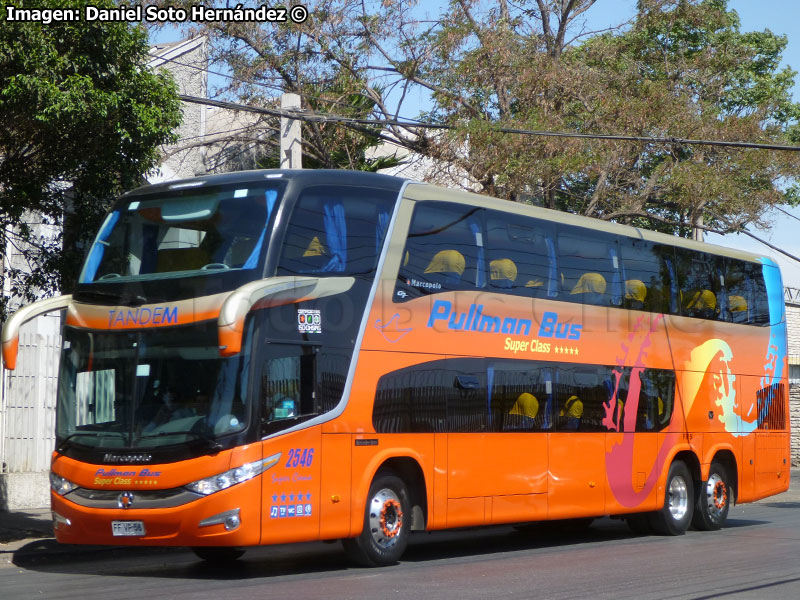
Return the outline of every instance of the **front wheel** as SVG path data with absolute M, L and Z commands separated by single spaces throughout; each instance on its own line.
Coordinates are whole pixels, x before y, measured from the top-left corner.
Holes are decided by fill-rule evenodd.
M 702 484 L 698 494 L 692 524 L 696 529 L 707 531 L 720 529 L 725 523 L 733 497 L 726 469 L 721 463 L 712 462 L 709 472 L 708 480 Z
M 685 533 L 692 521 L 694 502 L 693 481 L 688 467 L 681 460 L 676 460 L 671 465 L 668 473 L 664 505 L 661 509 L 651 514 L 650 523 L 654 532 L 663 535 L 681 535 Z
M 405 551 L 410 533 L 411 519 L 409 496 L 404 482 L 394 474 L 385 472 L 378 474 L 371 484 L 366 504 L 363 531 L 359 536 L 343 540 L 344 548 L 351 559 L 364 566 L 386 566 L 396 563 Z

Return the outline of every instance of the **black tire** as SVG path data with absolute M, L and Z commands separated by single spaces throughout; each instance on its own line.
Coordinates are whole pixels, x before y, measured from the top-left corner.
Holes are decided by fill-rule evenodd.
M 207 547 L 191 547 L 192 551 L 201 559 L 213 563 L 227 563 L 235 561 L 240 558 L 245 554 L 245 550 L 237 547 L 218 547 L 211 546 Z
M 359 536 L 343 540 L 345 550 L 351 559 L 362 566 L 375 567 L 395 564 L 405 551 L 410 534 L 411 520 L 411 511 L 408 491 L 402 479 L 390 472 L 379 472 L 371 484 L 366 504 L 363 530 Z
M 664 503 L 662 509 L 650 514 L 650 524 L 654 532 L 661 535 L 681 535 L 685 533 L 692 521 L 695 498 L 693 490 L 693 480 L 687 465 L 678 459 L 671 464 L 667 478 Z
M 692 521 L 693 528 L 704 531 L 719 530 L 725 523 L 728 515 L 730 504 L 734 501 L 732 489 L 730 485 L 726 468 L 718 462 L 712 462 L 710 467 L 708 480 L 701 483 L 698 493 Z

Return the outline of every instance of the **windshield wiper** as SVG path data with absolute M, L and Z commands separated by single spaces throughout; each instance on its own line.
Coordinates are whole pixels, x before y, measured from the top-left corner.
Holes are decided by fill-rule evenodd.
M 55 452 L 60 455 L 63 455 L 65 450 L 70 446 L 75 444 L 71 440 L 74 438 L 83 436 L 102 437 L 110 435 L 118 436 L 124 439 L 124 434 L 117 432 L 108 432 L 98 431 L 96 432 L 84 431 L 82 432 L 74 432 L 63 439 L 59 445 L 55 448 Z
M 198 439 L 206 443 L 208 449 L 215 453 L 223 450 L 223 446 L 213 438 L 207 434 L 195 431 L 160 431 L 160 432 L 139 436 L 140 441 L 141 440 L 176 435 L 189 435 L 194 436 Z
M 136 294 L 137 295 L 121 294 L 96 290 L 82 290 L 77 292 L 78 300 L 85 297 L 88 297 L 95 300 L 104 300 L 133 307 L 140 306 L 148 302 L 144 296 Z

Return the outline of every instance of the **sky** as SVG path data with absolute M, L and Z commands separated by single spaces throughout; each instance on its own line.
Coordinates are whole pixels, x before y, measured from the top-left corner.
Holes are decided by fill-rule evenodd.
M 782 67 L 787 65 L 800 73 L 800 0 L 729 0 L 728 6 L 739 14 L 741 23 L 740 31 L 761 31 L 768 29 L 774 33 L 787 36 L 788 43 L 783 55 Z M 789 215 L 774 209 L 767 217 L 772 223 L 770 230 L 751 230 L 755 235 L 795 256 L 800 257 L 800 208 L 784 207 Z M 800 261 L 792 260 L 745 235 L 732 234 L 725 236 L 706 234 L 705 242 L 737 248 L 771 257 L 781 266 L 785 286 L 800 288 Z M 636 0 L 599 0 L 586 14 L 586 26 L 590 31 L 618 25 L 635 13 Z M 168 26 L 160 31 L 156 41 L 161 42 L 177 41 L 180 37 L 180 32 Z M 800 102 L 800 74 L 797 74 L 793 91 L 794 100 Z

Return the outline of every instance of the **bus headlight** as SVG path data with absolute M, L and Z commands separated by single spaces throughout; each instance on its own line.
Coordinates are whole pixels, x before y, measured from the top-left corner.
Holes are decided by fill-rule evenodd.
M 72 491 L 78 487 L 77 485 L 63 477 L 51 471 L 49 475 L 51 487 L 53 491 L 62 496 Z
M 193 492 L 204 495 L 209 495 L 225 489 L 253 478 L 259 475 L 270 468 L 276 465 L 280 459 L 281 452 L 264 459 L 252 462 L 211 477 L 203 479 L 188 484 L 184 487 Z

